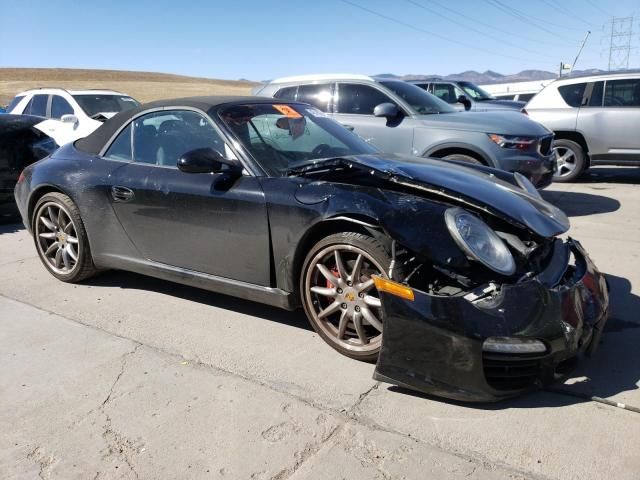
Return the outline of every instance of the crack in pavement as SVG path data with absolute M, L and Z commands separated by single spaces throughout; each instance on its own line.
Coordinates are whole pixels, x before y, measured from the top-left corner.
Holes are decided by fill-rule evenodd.
M 136 341 L 136 345 L 132 350 L 122 355 L 120 370 L 112 384 L 107 395 L 97 410 L 104 415 L 105 421 L 104 430 L 102 436 L 107 443 L 108 451 L 104 458 L 114 454 L 126 463 L 135 478 L 140 478 L 133 465 L 131 457 L 133 453 L 137 453 L 140 447 L 120 433 L 113 429 L 111 417 L 104 411 L 110 401 L 117 385 L 125 371 L 129 357 L 134 356 L 142 344 Z
M 113 392 L 123 373 L 126 365 L 126 359 L 142 347 L 156 353 L 178 359 L 180 364 L 185 364 L 193 368 L 200 368 L 206 371 L 238 378 L 294 399 L 307 406 L 341 419 L 342 423 L 335 427 L 319 442 L 307 444 L 303 450 L 294 453 L 296 460 L 293 466 L 285 469 L 278 473 L 272 480 L 285 480 L 295 473 L 305 461 L 312 457 L 333 437 L 350 422 L 367 427 L 373 430 L 393 434 L 413 440 L 453 456 L 477 463 L 484 467 L 493 469 L 497 467 L 515 474 L 538 480 L 547 480 L 547 478 L 527 472 L 521 471 L 509 465 L 504 465 L 494 461 L 456 451 L 448 450 L 442 446 L 381 425 L 367 417 L 358 414 L 359 407 L 370 394 L 378 389 L 381 383 L 377 382 L 366 391 L 361 393 L 358 398 L 350 407 L 337 410 L 300 396 L 257 378 L 251 377 L 245 374 L 228 370 L 221 367 L 203 362 L 198 358 L 189 358 L 178 352 L 165 349 L 136 340 L 84 322 L 78 319 L 67 317 L 59 313 L 45 309 L 13 297 L 0 293 L 0 297 L 23 304 L 35 309 L 58 317 L 74 324 L 79 324 L 98 332 L 135 343 L 136 347 L 130 352 L 126 352 L 123 356 L 123 366 L 106 397 L 98 409 L 106 416 L 103 409 L 111 400 Z M 125 454 L 127 446 L 134 444 L 111 429 L 110 423 L 111 419 L 107 416 L 107 424 L 104 432 L 112 433 L 116 440 L 116 448 L 113 453 Z M 134 475 L 138 475 L 130 464 L 128 457 L 122 459 L 129 465 Z M 85 418 L 96 410 L 92 410 L 82 418 Z M 124 443 L 118 440 L 124 438 Z
M 56 460 L 55 456 L 50 454 L 46 456 L 42 453 L 42 448 L 39 446 L 35 446 L 31 451 L 27 453 L 27 459 L 32 460 L 36 463 L 39 467 L 38 477 L 44 480 L 50 477 L 50 471 L 53 464 Z

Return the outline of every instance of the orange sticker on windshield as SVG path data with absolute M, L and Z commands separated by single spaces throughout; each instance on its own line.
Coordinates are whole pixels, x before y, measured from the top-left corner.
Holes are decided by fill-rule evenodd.
M 274 104 L 273 107 L 274 108 L 284 115 L 289 118 L 301 118 L 302 116 L 301 114 L 296 111 L 291 107 L 287 105 L 279 104 Z

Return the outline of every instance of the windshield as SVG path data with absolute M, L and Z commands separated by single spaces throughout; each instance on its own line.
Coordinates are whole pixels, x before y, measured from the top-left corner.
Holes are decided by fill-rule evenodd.
M 382 81 L 381 84 L 403 99 L 416 113 L 425 115 L 432 114 L 452 113 L 457 111 L 443 101 L 415 85 L 400 81 Z
M 137 101 L 128 96 L 109 94 L 78 94 L 73 96 L 81 108 L 89 117 L 93 117 L 100 113 L 116 113 L 134 108 L 140 104 Z
M 461 81 L 457 83 L 464 91 L 468 96 L 477 101 L 492 100 L 496 100 L 493 96 L 476 85 L 470 82 Z
M 270 176 L 285 176 L 293 166 L 299 167 L 319 159 L 340 157 L 350 155 L 379 153 L 375 148 L 356 135 L 352 133 L 314 107 L 294 104 L 245 104 L 230 106 L 219 111 L 218 116 Z

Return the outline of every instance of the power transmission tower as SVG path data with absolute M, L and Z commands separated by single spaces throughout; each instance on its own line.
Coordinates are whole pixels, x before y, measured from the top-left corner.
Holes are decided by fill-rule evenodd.
M 633 15 L 628 17 L 612 17 L 611 24 L 611 35 L 609 51 L 609 59 L 608 70 L 628 69 L 629 65 L 630 53 L 632 49 L 633 25 L 634 19 Z

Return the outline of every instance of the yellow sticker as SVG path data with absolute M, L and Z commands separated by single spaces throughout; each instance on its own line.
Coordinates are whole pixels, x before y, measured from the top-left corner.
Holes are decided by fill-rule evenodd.
M 296 111 L 291 107 L 287 105 L 279 104 L 274 104 L 273 107 L 288 118 L 301 118 L 302 116 L 301 114 Z

